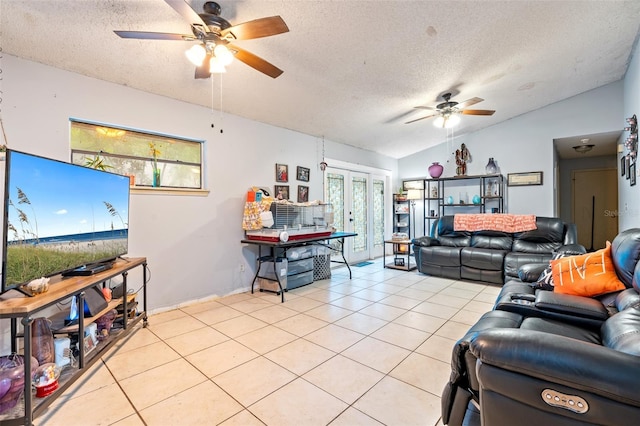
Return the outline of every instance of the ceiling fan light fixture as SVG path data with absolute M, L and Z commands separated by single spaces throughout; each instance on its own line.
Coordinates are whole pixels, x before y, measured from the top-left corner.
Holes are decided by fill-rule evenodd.
M 457 125 L 460 121 L 460 117 L 455 113 L 444 113 L 438 116 L 434 121 L 434 126 L 440 128 L 451 128 Z
M 211 57 L 210 62 L 210 66 L 209 70 L 211 74 L 219 74 L 226 73 L 226 69 L 223 63 L 216 57 Z
M 234 58 L 233 54 L 226 46 L 222 44 L 215 45 L 215 47 L 213 52 L 215 56 L 223 66 L 227 66 L 231 64 Z
M 186 51 L 185 54 L 189 61 L 198 67 L 202 65 L 204 60 L 206 56 L 206 49 L 202 45 L 196 44 Z
M 461 120 L 458 114 L 456 113 L 454 113 L 450 115 L 449 118 L 445 124 L 445 127 L 450 128 L 455 126 L 459 124 Z

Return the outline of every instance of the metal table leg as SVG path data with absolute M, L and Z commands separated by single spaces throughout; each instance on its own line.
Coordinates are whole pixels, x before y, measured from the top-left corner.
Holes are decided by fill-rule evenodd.
M 29 317 L 24 317 L 22 320 L 24 335 L 24 380 L 24 403 L 25 425 L 32 425 L 33 410 L 32 389 L 32 376 L 31 372 L 32 368 L 31 364 L 32 342 L 32 331 L 31 327 L 33 319 Z
M 128 326 L 129 317 L 127 297 L 128 296 L 127 281 L 128 272 L 126 271 L 122 273 L 123 281 L 122 285 L 123 287 L 123 302 L 122 300 L 124 316 L 123 317 L 123 330 L 126 331 Z
M 257 280 L 262 262 L 262 258 L 261 251 L 262 246 L 258 244 L 258 249 L 259 251 L 257 261 L 257 267 L 256 272 L 253 279 L 251 283 L 251 292 L 253 295 L 254 291 L 254 285 L 256 280 Z
M 143 328 L 146 328 L 148 325 L 147 304 L 147 290 L 146 286 L 147 280 L 147 264 L 145 261 L 143 264 L 143 309 L 144 313 L 143 320 Z
M 284 291 L 277 268 L 277 253 L 273 247 L 271 249 L 271 257 L 273 262 L 274 272 L 278 286 L 280 290 L 281 298 L 281 303 L 284 303 L 285 299 L 284 298 Z
M 342 238 L 340 239 L 341 249 L 341 253 L 343 260 L 349 271 L 349 276 L 351 280 L 352 278 L 352 272 L 350 267 L 344 255 L 344 238 Z

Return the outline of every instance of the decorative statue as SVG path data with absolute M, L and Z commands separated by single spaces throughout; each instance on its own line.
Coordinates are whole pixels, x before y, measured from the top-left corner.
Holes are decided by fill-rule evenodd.
M 462 143 L 460 149 L 456 150 L 456 174 L 459 176 L 465 176 L 467 170 L 466 163 L 471 161 L 471 155 L 469 151 L 464 143 Z

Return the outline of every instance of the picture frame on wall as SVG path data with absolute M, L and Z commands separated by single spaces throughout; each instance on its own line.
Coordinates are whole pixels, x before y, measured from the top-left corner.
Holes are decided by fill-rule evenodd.
M 297 166 L 297 180 L 305 182 L 309 182 L 310 176 L 310 169 L 305 167 Z
M 626 174 L 626 156 L 622 156 L 620 162 L 621 176 L 625 176 Z
M 289 198 L 289 186 L 287 185 L 275 185 L 274 188 L 274 197 L 277 199 L 284 200 L 288 200 Z
M 635 186 L 636 184 L 636 164 L 635 162 L 630 165 L 630 186 Z
M 630 156 L 628 155 L 625 156 L 625 160 L 626 168 L 625 166 L 626 174 L 626 179 L 629 180 L 631 176 L 631 172 L 630 168 L 631 168 L 630 160 Z
M 413 189 L 420 190 L 424 190 L 424 180 L 411 180 L 409 181 L 403 181 L 403 189 L 409 191 L 407 190 Z
M 300 185 L 298 187 L 298 191 L 297 202 L 308 202 L 309 192 L 309 187 Z
M 535 171 L 537 172 L 515 173 L 511 173 L 507 175 L 507 186 L 518 186 L 543 185 L 543 171 Z
M 285 183 L 288 182 L 288 165 L 284 164 L 276 163 L 276 182 L 281 182 Z

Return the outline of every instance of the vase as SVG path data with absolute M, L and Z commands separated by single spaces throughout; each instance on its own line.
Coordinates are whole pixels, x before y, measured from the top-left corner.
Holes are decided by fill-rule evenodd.
M 153 172 L 153 179 L 152 186 L 154 187 L 158 187 L 161 185 L 160 174 L 160 170 L 158 169 L 154 169 Z
M 448 196 L 447 200 L 447 204 L 450 205 L 452 205 L 454 202 L 454 200 L 452 196 Z
M 493 157 L 490 157 L 488 162 L 485 168 L 486 174 L 496 174 L 498 170 Z
M 437 162 L 433 162 L 431 166 L 429 166 L 428 170 L 431 177 L 434 178 L 438 178 L 442 175 L 443 171 L 443 166 L 441 165 Z

